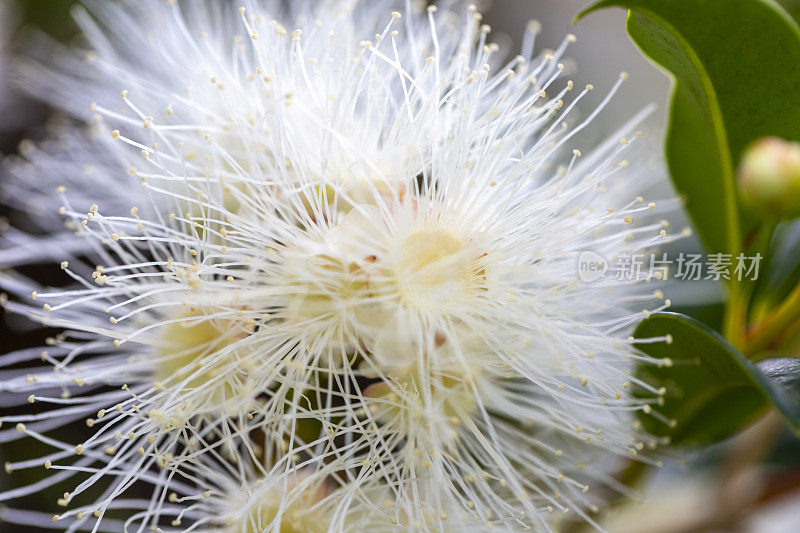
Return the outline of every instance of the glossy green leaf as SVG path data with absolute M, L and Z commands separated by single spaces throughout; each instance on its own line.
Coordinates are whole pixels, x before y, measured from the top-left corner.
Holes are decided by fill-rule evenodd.
M 715 301 L 710 303 L 697 305 L 681 304 L 674 305 L 670 308 L 671 312 L 687 315 L 699 321 L 718 332 L 722 332 L 725 307 L 723 302 Z
M 644 428 L 653 435 L 670 438 L 673 444 L 702 444 L 716 441 L 733 434 L 760 416 L 772 405 L 785 417 L 796 430 L 800 431 L 800 390 L 785 386 L 796 367 L 785 365 L 765 375 L 717 333 L 694 319 L 674 313 L 655 313 L 640 323 L 634 334 L 638 340 L 672 335 L 672 342 L 638 343 L 637 347 L 649 355 L 663 361 L 662 365 L 644 364 L 637 369 L 637 378 L 656 387 L 665 387 L 664 405 L 653 406 L 653 413 L 640 415 Z
M 800 221 L 793 221 L 780 224 L 774 232 L 769 250 L 764 260 L 755 291 L 754 302 L 756 309 L 756 314 L 767 311 L 785 298 L 800 279 Z
M 800 20 L 800 0 L 779 0 L 780 4 L 797 20 Z
M 800 413 L 800 359 L 792 358 L 778 358 L 764 360 L 756 364 L 759 371 L 784 393 L 780 398 L 786 403 L 785 408 L 788 410 L 796 410 Z
M 800 28 L 780 6 L 771 0 L 599 0 L 583 11 L 578 18 L 598 9 L 611 6 L 628 8 L 627 31 L 642 51 L 671 74 L 674 80 L 666 152 L 670 172 L 676 188 L 686 199 L 686 207 L 708 252 L 739 253 L 759 222 L 740 208 L 735 186 L 735 169 L 746 145 L 762 136 L 775 135 L 792 140 L 800 139 Z

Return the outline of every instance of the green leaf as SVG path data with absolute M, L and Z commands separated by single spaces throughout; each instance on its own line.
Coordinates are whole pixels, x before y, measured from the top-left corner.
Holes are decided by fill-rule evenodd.
M 711 303 L 694 305 L 686 304 L 673 304 L 670 308 L 671 312 L 681 314 L 687 315 L 699 321 L 720 333 L 722 331 L 725 305 L 723 302 L 716 301 Z
M 673 444 L 705 444 L 730 436 L 763 414 L 770 406 L 774 406 L 796 430 L 800 432 L 800 388 L 786 387 L 797 367 L 785 365 L 765 375 L 717 333 L 694 319 L 674 313 L 655 313 L 639 324 L 634 334 L 638 340 L 671 335 L 673 342 L 637 343 L 637 348 L 655 358 L 662 360 L 662 365 L 642 364 L 636 370 L 637 378 L 656 387 L 665 387 L 664 405 L 653 406 L 651 414 L 640 413 L 640 419 L 645 429 L 653 435 L 670 438 Z M 794 376 L 796 385 L 800 380 L 800 376 Z
M 798 282 L 800 278 L 800 255 L 797 251 L 800 247 L 800 221 L 793 221 L 781 224 L 775 230 L 755 289 L 754 302 L 756 318 L 768 311 L 786 297 Z
M 666 153 L 672 179 L 677 189 L 686 199 L 686 207 L 707 252 L 740 253 L 743 243 L 758 225 L 758 221 L 741 209 L 735 186 L 735 170 L 745 146 L 761 136 L 773 135 L 800 141 L 800 27 L 772 0 L 600 0 L 589 6 L 577 18 L 598 9 L 613 6 L 628 8 L 627 30 L 634 41 L 645 54 L 672 74 L 674 80 Z
M 778 358 L 774 359 L 766 359 L 756 364 L 760 372 L 771 381 L 778 388 L 784 393 L 780 398 L 785 404 L 786 410 L 794 410 L 800 413 L 800 359 L 790 358 Z
M 52 37 L 63 42 L 68 42 L 78 33 L 78 29 L 70 13 L 70 8 L 76 4 L 75 0 L 26 0 L 19 3 L 22 8 L 25 22 L 36 26 Z
M 779 2 L 796 20 L 800 20 L 800 0 L 779 0 Z

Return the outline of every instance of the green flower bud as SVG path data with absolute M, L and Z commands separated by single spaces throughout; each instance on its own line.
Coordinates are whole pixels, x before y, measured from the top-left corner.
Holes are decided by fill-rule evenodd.
M 753 143 L 746 151 L 740 164 L 738 180 L 739 191 L 744 204 L 754 211 L 771 217 L 792 219 L 800 216 L 800 143 L 786 141 L 776 137 L 765 137 Z

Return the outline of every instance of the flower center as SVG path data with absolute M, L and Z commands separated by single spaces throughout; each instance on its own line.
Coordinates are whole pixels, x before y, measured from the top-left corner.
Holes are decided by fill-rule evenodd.
M 285 499 L 286 493 L 280 488 L 276 487 L 264 492 L 259 501 L 252 506 L 240 523 L 236 524 L 230 529 L 230 533 L 240 533 L 244 531 L 248 533 L 321 533 L 328 530 L 328 520 L 323 509 L 315 506 L 327 495 L 324 486 L 305 488 L 287 507 Z M 293 490 L 289 486 L 288 491 Z
M 229 349 L 230 345 L 246 337 L 246 332 L 227 321 L 205 319 L 202 315 L 187 314 L 179 318 L 184 319 L 164 327 L 155 380 L 179 387 L 185 391 L 201 390 L 203 401 L 221 406 L 230 402 L 242 391 L 245 379 L 254 362 L 250 359 L 241 357 L 237 351 Z
M 377 353 L 372 355 L 374 362 L 395 381 L 391 386 L 386 382 L 375 383 L 365 390 L 365 396 L 375 399 L 373 414 L 382 422 L 396 426 L 402 434 L 414 435 L 420 427 L 451 427 L 472 416 L 477 408 L 477 400 L 473 384 L 481 376 L 477 372 L 478 365 L 469 361 L 475 357 L 485 358 L 486 352 L 482 342 L 463 328 L 459 328 L 458 338 L 450 338 L 442 332 L 436 334 L 430 346 L 420 354 L 420 347 L 407 340 L 381 338 L 376 345 Z M 450 431 L 450 436 L 455 435 L 455 431 Z
M 454 303 L 468 294 L 480 280 L 474 269 L 473 260 L 463 242 L 449 231 L 438 229 L 415 232 L 408 236 L 403 243 L 399 259 L 396 264 L 396 272 L 400 294 L 404 301 L 420 308 L 431 308 Z

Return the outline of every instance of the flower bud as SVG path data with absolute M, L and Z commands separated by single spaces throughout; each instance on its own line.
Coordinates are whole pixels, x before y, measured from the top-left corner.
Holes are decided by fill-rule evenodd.
M 776 137 L 765 137 L 755 142 L 746 150 L 739 168 L 738 184 L 741 197 L 745 205 L 755 211 L 769 216 L 781 218 L 794 218 L 800 216 L 800 143 L 786 141 Z

